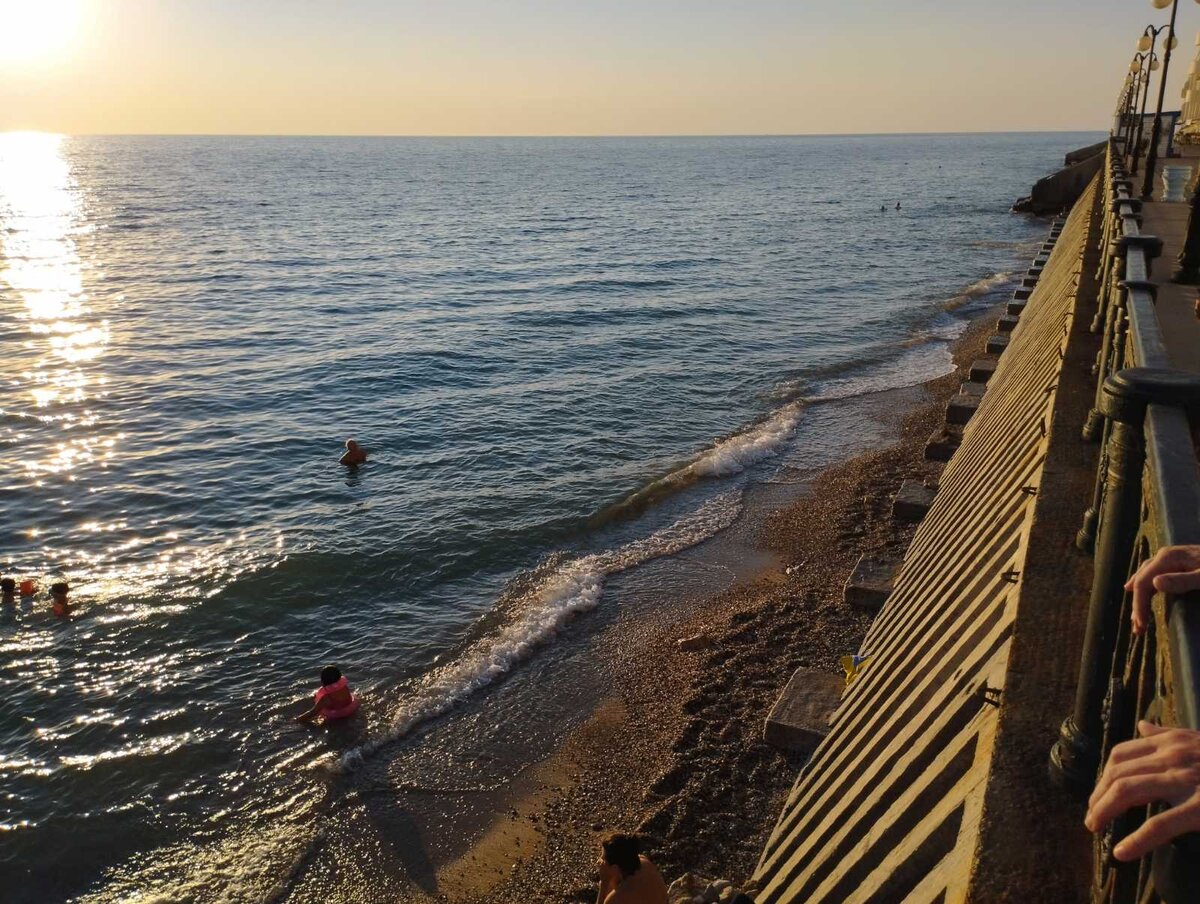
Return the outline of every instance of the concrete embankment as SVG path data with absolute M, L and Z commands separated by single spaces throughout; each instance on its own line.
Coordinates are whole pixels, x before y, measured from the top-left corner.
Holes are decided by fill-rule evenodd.
M 1067 154 L 1063 168 L 1039 180 L 1033 186 L 1030 195 L 1017 201 L 1013 207 L 1013 211 L 1041 215 L 1053 215 L 1069 209 L 1081 196 L 1083 192 L 1101 169 L 1106 158 L 1106 142 L 1100 142 L 1094 145 L 1078 149 Z
M 825 904 L 1015 900 L 1074 900 L 1087 885 L 1087 843 L 1076 812 L 1054 798 L 1044 771 L 1057 722 L 1069 708 L 1078 657 L 1079 622 L 1086 608 L 1087 563 L 1072 545 L 1077 516 L 1085 505 L 1095 450 L 1079 442 L 1079 421 L 1088 406 L 1087 376 L 1096 341 L 1087 329 L 1092 313 L 1076 301 L 1093 297 L 1099 197 L 1094 179 L 1074 206 L 1057 240 L 1033 266 L 1025 290 L 1019 289 L 993 344 L 999 360 L 981 363 L 978 372 L 987 389 L 967 388 L 951 418 L 968 422 L 938 482 L 938 491 L 904 559 L 892 591 L 864 641 L 865 667 L 843 695 L 827 734 L 799 778 L 757 865 L 758 904 Z M 1024 860 L 1019 878 L 1005 877 L 1006 857 Z M 1052 840 L 1055 849 L 1047 855 L 1037 847 Z

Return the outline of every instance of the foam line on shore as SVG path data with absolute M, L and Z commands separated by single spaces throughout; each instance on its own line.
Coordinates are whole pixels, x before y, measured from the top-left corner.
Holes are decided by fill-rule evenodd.
M 618 502 L 604 508 L 589 520 L 588 528 L 595 529 L 616 520 L 638 515 L 655 503 L 687 488 L 704 479 L 724 478 L 737 475 L 757 463 L 779 453 L 795 431 L 803 415 L 805 407 L 803 401 L 793 401 L 779 408 L 768 418 L 714 444 L 683 466 L 649 483 Z
M 706 540 L 733 524 L 741 511 L 741 489 L 721 493 L 663 529 L 605 552 L 585 556 L 550 566 L 516 607 L 516 613 L 502 628 L 476 641 L 452 662 L 425 675 L 414 688 L 402 688 L 403 702 L 393 714 L 388 728 L 342 755 L 334 766 L 336 771 L 352 770 L 383 747 L 401 739 L 419 725 L 445 713 L 481 689 L 506 676 L 538 648 L 552 640 L 575 616 L 593 609 L 600 603 L 606 578 L 657 558 L 673 555 Z

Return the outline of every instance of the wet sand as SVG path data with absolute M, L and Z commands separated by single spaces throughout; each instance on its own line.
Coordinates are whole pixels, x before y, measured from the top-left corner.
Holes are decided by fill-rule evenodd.
M 551 758 L 515 781 L 513 803 L 463 856 L 438 871 L 434 899 L 467 902 L 594 901 L 594 866 L 600 837 L 613 830 L 638 831 L 669 882 L 686 871 L 736 880 L 747 880 L 803 760 L 780 752 L 761 740 L 765 716 L 795 669 L 802 666 L 840 673 L 839 657 L 856 651 L 872 617 L 842 603 L 842 586 L 861 553 L 890 549 L 902 554 L 916 529 L 891 520 L 891 498 L 903 479 L 941 470 L 923 459 L 924 442 L 944 420 L 945 402 L 955 391 L 995 325 L 995 310 L 977 319 L 955 347 L 956 372 L 900 394 L 911 407 L 897 423 L 894 444 L 862 455 L 817 474 L 807 495 L 767 516 L 760 541 L 779 563 L 703 603 L 686 621 L 640 616 L 621 620 L 609 636 L 621 639 L 605 648 L 620 677 L 590 719 Z M 713 644 L 699 652 L 681 652 L 676 641 L 701 632 L 711 635 Z

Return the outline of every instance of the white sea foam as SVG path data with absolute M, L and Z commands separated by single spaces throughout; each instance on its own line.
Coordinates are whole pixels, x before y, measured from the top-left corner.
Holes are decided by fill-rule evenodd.
M 793 433 L 803 413 L 803 406 L 797 402 L 782 407 L 769 419 L 744 432 L 720 442 L 701 456 L 688 467 L 697 477 L 724 477 L 739 473 L 757 462 L 777 454 Z
M 740 512 L 740 489 L 719 495 L 665 528 L 613 550 L 581 557 L 552 568 L 520 601 L 511 620 L 500 629 L 478 640 L 454 661 L 427 674 L 415 688 L 403 688 L 404 701 L 394 713 L 386 730 L 342 755 L 335 768 L 342 770 L 352 769 L 385 745 L 401 739 L 421 723 L 447 712 L 459 702 L 512 671 L 537 648 L 551 640 L 577 615 L 595 608 L 600 603 L 606 578 L 654 559 L 677 553 L 706 540 L 733 523 Z
M 947 310 L 955 310 L 965 305 L 974 299 L 991 293 L 1011 280 L 1013 275 L 1009 272 L 997 272 L 974 282 L 948 300 L 943 306 Z

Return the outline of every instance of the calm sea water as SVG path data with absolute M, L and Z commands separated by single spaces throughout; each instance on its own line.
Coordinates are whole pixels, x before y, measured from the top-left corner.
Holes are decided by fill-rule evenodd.
M 544 742 L 578 710 L 573 670 L 555 655 L 623 603 L 618 580 L 709 539 L 738 520 L 746 487 L 787 467 L 818 466 L 839 446 L 836 400 L 921 381 L 946 369 L 948 344 L 971 313 L 1003 297 L 1046 226 L 1006 212 L 1011 201 L 1070 150 L 1100 136 L 1044 134 L 838 138 L 528 140 L 0 137 L 0 569 L 19 578 L 69 579 L 80 614 L 69 623 L 54 618 L 43 595 L 0 609 L 0 884 L 7 900 L 118 899 L 141 891 L 181 900 L 257 900 L 322 885 L 303 876 L 322 817 L 371 791 L 360 776 L 404 773 L 406 791 L 461 811 L 464 777 L 503 769 L 526 743 L 503 732 L 528 712 L 522 688 L 553 689 Z M 291 726 L 327 660 L 341 664 L 363 696 L 365 719 L 332 735 Z M 372 449 L 371 462 L 352 475 L 335 463 L 347 436 Z M 800 429 L 821 409 L 821 430 Z

